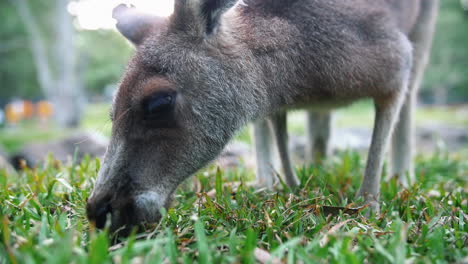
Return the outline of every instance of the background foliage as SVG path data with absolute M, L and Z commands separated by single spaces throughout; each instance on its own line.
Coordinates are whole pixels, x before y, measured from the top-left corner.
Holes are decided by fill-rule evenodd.
M 460 103 L 468 101 L 468 11 L 462 7 L 459 1 L 451 0 L 441 0 L 441 6 L 436 35 L 434 40 L 432 54 L 430 64 L 425 75 L 425 81 L 421 93 L 422 97 L 426 102 L 445 103 Z
M 458 103 L 468 101 L 468 37 L 468 16 L 459 0 L 442 0 L 441 9 L 431 61 L 421 93 L 424 101 L 428 103 Z M 14 96 L 32 99 L 40 97 L 41 93 L 36 79 L 36 75 L 31 53 L 27 43 L 27 36 L 22 22 L 9 1 L 0 1 L 0 17 L 2 17 L 2 25 L 0 29 L 0 80 L 2 84 L 0 91 L 0 105 Z M 130 44 L 114 31 L 108 30 L 86 31 L 77 29 L 76 43 L 78 50 L 78 63 L 88 95 L 101 95 L 107 86 L 117 83 L 127 61 L 131 54 L 133 49 Z M 29 1 L 33 10 L 40 10 L 36 15 L 43 30 L 42 34 L 48 42 L 50 50 L 55 46 L 50 42 L 54 34 L 52 30 L 51 1 L 43 0 Z
M 0 106 L 13 97 L 36 99 L 42 96 L 37 79 L 36 71 L 28 41 L 28 36 L 21 20 L 10 1 L 0 1 L 0 17 L 2 17 L 2 25 L 0 29 L 0 58 L 0 78 L 3 87 L 0 91 Z M 106 86 L 117 83 L 132 52 L 133 47 L 115 31 L 107 30 L 86 31 L 76 28 L 75 44 L 78 52 L 76 63 L 79 73 L 80 82 L 84 83 L 88 95 L 101 95 Z M 54 30 L 52 17 L 54 11 L 53 1 L 41 0 L 28 1 L 31 10 L 41 10 L 33 14 L 39 23 L 42 35 L 48 47 L 50 54 L 55 47 L 53 42 Z

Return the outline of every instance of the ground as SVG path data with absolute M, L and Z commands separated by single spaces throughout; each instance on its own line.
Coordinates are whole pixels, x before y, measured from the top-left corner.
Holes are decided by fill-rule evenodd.
M 205 169 L 183 184 L 177 191 L 171 209 L 162 212 L 164 216 L 160 224 L 148 227 L 146 232 L 135 234 L 126 239 L 116 239 L 106 232 L 98 231 L 86 221 L 85 206 L 101 162 L 89 157 L 79 164 L 61 164 L 50 157 L 43 166 L 35 170 L 27 170 L 17 175 L 0 171 L 0 263 L 194 263 L 273 263 L 467 263 L 468 249 L 468 148 L 454 152 L 442 149 L 433 153 L 420 154 L 416 160 L 418 181 L 407 190 L 393 180 L 381 184 L 381 213 L 372 215 L 354 198 L 362 178 L 365 159 L 360 152 L 348 151 L 339 152 L 323 164 L 297 168 L 302 183 L 298 189 L 291 190 L 281 183 L 272 190 L 257 190 L 246 184 L 254 178 L 252 170 L 243 166 L 223 171 L 213 166 Z M 466 125 L 466 118 L 456 122 L 455 113 L 436 110 L 433 114 L 418 113 L 427 117 L 417 120 L 444 120 L 447 116 L 458 125 Z M 98 122 L 104 132 L 110 125 L 102 115 L 93 115 L 85 120 L 86 127 Z M 16 138 L 7 134 L 0 135 L 10 140 L 9 151 L 25 140 L 18 131 Z M 359 106 L 349 110 L 347 114 L 358 116 L 360 122 L 368 119 Z M 248 142 L 248 133 L 244 132 L 237 137 Z M 105 114 L 105 108 L 98 107 Z
M 302 185 L 295 191 L 280 184 L 274 191 L 256 190 L 244 184 L 253 176 L 250 171 L 221 171 L 213 167 L 205 170 L 181 186 L 176 193 L 172 208 L 164 212 L 164 218 L 158 226 L 148 227 L 147 232 L 121 240 L 112 240 L 107 232 L 96 231 L 86 220 L 84 207 L 99 167 L 99 160 L 89 159 L 80 164 L 68 166 L 57 163 L 51 158 L 43 168 L 33 171 L 26 171 L 18 175 L 10 175 L 0 172 L 0 199 L 2 203 L 0 211 L 0 263 L 194 263 L 252 263 L 257 262 L 286 263 L 450 263 L 468 261 L 468 208 L 466 179 L 468 175 L 468 155 L 437 153 L 430 157 L 419 158 L 417 164 L 418 183 L 406 190 L 393 181 L 382 183 L 381 213 L 366 218 L 366 209 L 356 210 L 357 205 L 351 203 L 359 185 L 364 161 L 356 152 L 343 152 L 322 166 L 298 169 Z

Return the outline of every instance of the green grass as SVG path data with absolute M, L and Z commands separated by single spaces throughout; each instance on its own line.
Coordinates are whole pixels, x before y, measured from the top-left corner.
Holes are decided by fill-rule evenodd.
M 97 231 L 90 227 L 85 216 L 85 205 L 100 165 L 98 160 L 87 159 L 82 163 L 74 166 L 59 164 L 51 158 L 42 168 L 15 176 L 0 172 L 0 263 L 250 263 L 255 263 L 259 255 L 286 263 L 450 263 L 465 260 L 468 253 L 468 208 L 467 201 L 468 153 L 456 154 L 437 153 L 430 157 L 418 158 L 417 165 L 418 182 L 409 189 L 403 189 L 394 181 L 382 183 L 381 214 L 364 217 L 366 211 L 342 213 L 326 206 L 349 207 L 359 186 L 364 162 L 356 152 L 346 152 L 332 158 L 323 165 L 298 170 L 301 180 L 301 187 L 293 192 L 281 185 L 274 191 L 258 191 L 243 184 L 235 192 L 229 183 L 250 181 L 252 173 L 243 169 L 222 172 L 214 168 L 206 169 L 182 185 L 175 194 L 173 207 L 164 213 L 161 223 L 143 233 L 118 241 L 112 241 L 106 232 Z
M 66 136 L 70 131 L 59 129 L 53 126 L 43 127 L 34 122 L 26 122 L 21 124 L 17 127 L 9 128 L 5 129 L 0 128 L 0 148 L 5 148 L 6 151 L 13 153 L 17 151 L 25 144 L 33 142 L 45 142 L 49 140 L 54 139 L 60 138 Z
M 52 124 L 42 125 L 32 121 L 19 123 L 16 127 L 4 128 L 0 128 L 0 147 L 5 149 L 8 153 L 13 153 L 21 149 L 22 146 L 29 143 L 45 142 L 62 138 L 68 136 L 75 131 L 71 129 L 64 130 Z M 80 128 L 75 130 L 84 130 L 99 133 L 110 137 L 112 124 L 109 119 L 109 104 L 92 104 L 87 107 L 83 117 L 82 123 Z
M 83 129 L 100 133 L 109 137 L 111 133 L 112 123 L 110 120 L 110 104 L 101 103 L 99 104 L 92 104 L 87 107 L 83 117 L 83 120 L 81 126 Z

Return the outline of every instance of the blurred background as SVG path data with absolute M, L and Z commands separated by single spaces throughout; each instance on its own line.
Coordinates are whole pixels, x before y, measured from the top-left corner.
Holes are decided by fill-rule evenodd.
M 111 16 L 111 10 L 121 2 L 134 4 L 137 8 L 163 16 L 168 16 L 172 12 L 173 0 L 137 0 L 131 1 L 105 0 L 4 0 L 0 2 L 0 157 L 22 167 L 21 159 L 26 159 L 29 165 L 37 163 L 48 153 L 52 153 L 60 160 L 69 160 L 75 153 L 79 159 L 86 153 L 98 156 L 104 152 L 111 125 L 109 118 L 110 103 L 126 64 L 135 49 L 115 29 L 115 22 Z M 419 97 L 419 109 L 417 113 L 418 137 L 418 152 L 423 153 L 437 149 L 462 150 L 468 146 L 468 34 L 468 0 L 443 0 L 430 62 Z M 372 105 L 368 102 L 363 102 L 336 112 L 335 119 L 336 129 L 333 136 L 333 144 L 336 149 L 352 148 L 365 149 L 369 141 L 373 116 Z M 299 157 L 303 146 L 303 113 L 293 113 L 290 120 L 291 144 Z M 236 143 L 229 145 L 226 156 L 249 155 L 250 131 L 246 129 L 237 136 Z

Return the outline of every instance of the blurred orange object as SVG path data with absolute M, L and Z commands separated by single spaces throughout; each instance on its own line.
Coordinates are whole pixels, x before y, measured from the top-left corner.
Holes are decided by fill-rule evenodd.
M 24 105 L 23 101 L 14 101 L 14 102 L 7 104 L 5 108 L 5 116 L 7 123 L 14 124 L 18 123 L 20 121 L 24 118 Z
M 37 114 L 38 118 L 42 121 L 46 121 L 50 119 L 52 117 L 53 113 L 53 107 L 51 103 L 46 101 L 40 101 L 36 104 Z
M 21 102 L 23 102 L 23 118 L 27 119 L 31 119 L 33 117 L 34 113 L 34 105 L 31 101 L 25 100 Z

